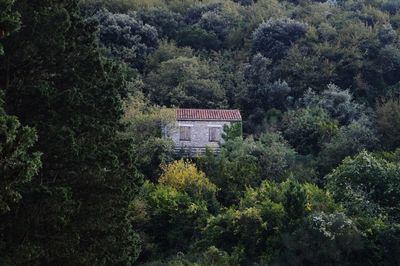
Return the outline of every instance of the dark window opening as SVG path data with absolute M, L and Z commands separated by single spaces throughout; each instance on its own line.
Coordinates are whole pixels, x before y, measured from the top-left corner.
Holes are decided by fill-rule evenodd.
M 187 126 L 181 126 L 180 129 L 180 140 L 183 141 L 190 141 L 191 139 L 191 127 Z
M 209 141 L 212 142 L 219 142 L 220 140 L 220 136 L 219 127 L 210 127 L 209 130 Z

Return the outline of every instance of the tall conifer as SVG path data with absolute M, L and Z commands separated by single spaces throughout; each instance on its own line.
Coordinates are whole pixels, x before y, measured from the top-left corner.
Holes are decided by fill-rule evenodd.
M 39 265 L 103 265 L 128 264 L 134 260 L 138 252 L 137 239 L 127 219 L 127 207 L 135 193 L 140 177 L 133 164 L 131 143 L 118 138 L 118 131 L 123 129 L 120 119 L 122 114 L 121 95 L 123 80 L 118 67 L 100 57 L 96 39 L 97 24 L 85 21 L 80 15 L 76 0 L 57 1 L 53 0 L 18 0 L 15 6 L 21 17 L 23 25 L 20 32 L 5 40 L 5 56 L 0 63 L 0 84 L 6 88 L 7 110 L 21 118 L 22 122 L 35 127 L 38 133 L 38 142 L 35 148 L 42 152 L 43 166 L 34 181 L 23 188 L 23 195 L 18 211 L 12 212 L 3 221 L 6 226 L 4 239 L 6 248 L 2 259 L 22 264 Z

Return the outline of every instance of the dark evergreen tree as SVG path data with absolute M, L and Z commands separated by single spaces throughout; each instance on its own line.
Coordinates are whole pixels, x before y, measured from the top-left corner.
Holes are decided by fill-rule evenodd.
M 254 31 L 253 36 L 253 50 L 260 53 L 264 56 L 270 58 L 275 61 L 280 59 L 285 56 L 288 50 L 292 45 L 296 41 L 305 35 L 307 31 L 307 24 L 290 19 L 279 19 L 277 20 L 270 20 L 262 24 Z
M 79 14 L 77 2 L 73 0 L 57 1 L 33 1 L 19 0 L 14 7 L 21 13 L 23 29 L 4 41 L 6 54 L 0 63 L 0 85 L 5 87 L 7 111 L 19 117 L 22 123 L 33 126 L 37 129 L 39 140 L 35 148 L 43 153 L 43 167 L 32 183 L 21 188 L 23 197 L 16 211 L 11 211 L 2 220 L 5 248 L 1 255 L 2 261 L 28 265 L 104 265 L 129 264 L 137 257 L 139 249 L 136 237 L 127 218 L 128 205 L 135 193 L 140 177 L 134 167 L 130 141 L 118 139 L 118 131 L 123 129 L 123 125 L 119 122 L 122 114 L 121 91 L 123 81 L 118 67 L 100 57 L 96 37 L 97 28 L 94 22 L 85 22 Z
M 3 108 L 4 103 L 2 99 L 3 95 L 0 92 L 0 177 L 0 215 L 6 213 L 11 210 L 12 205 L 14 205 L 22 198 L 19 190 L 19 186 L 24 183 L 29 182 L 33 176 L 37 173 L 40 167 L 40 153 L 32 153 L 31 149 L 38 138 L 34 129 L 21 125 L 17 118 L 6 114 Z
M 14 0 L 0 0 L 0 40 L 6 37 L 16 30 L 20 27 L 20 17 L 19 13 L 12 10 L 12 5 L 13 7 Z M 2 44 L 0 42 L 0 56 L 4 53 Z
M 259 53 L 252 58 L 251 64 L 246 65 L 244 73 L 246 84 L 246 89 L 241 91 L 240 102 L 243 113 L 247 119 L 247 123 L 245 123 L 245 128 L 250 130 L 253 132 L 263 131 L 265 129 L 265 125 L 263 125 L 267 112 L 272 109 L 278 111 L 278 110 L 285 111 L 290 106 L 292 101 L 290 95 L 291 89 L 285 81 L 278 80 L 276 81 L 272 81 L 271 76 L 271 71 L 272 63 L 270 59 L 266 58 Z

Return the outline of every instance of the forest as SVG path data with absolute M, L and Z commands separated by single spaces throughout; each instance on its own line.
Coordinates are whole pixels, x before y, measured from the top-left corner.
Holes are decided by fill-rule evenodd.
M 201 266 L 216 265 L 400 265 L 400 1 L 396 0 L 0 0 L 0 265 L 140 265 Z M 243 119 L 243 136 L 239 137 L 232 128 L 226 130 L 220 153 L 207 152 L 195 158 L 185 158 L 176 153 L 172 141 L 161 136 L 161 125 L 171 119 L 169 108 L 195 108 L 240 109 Z

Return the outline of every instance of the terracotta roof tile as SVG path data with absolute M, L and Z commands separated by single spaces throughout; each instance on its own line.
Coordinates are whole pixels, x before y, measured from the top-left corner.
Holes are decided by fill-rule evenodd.
M 241 115 L 239 110 L 234 110 L 214 109 L 176 109 L 176 119 L 179 120 L 206 120 L 229 121 L 240 121 L 242 120 Z

